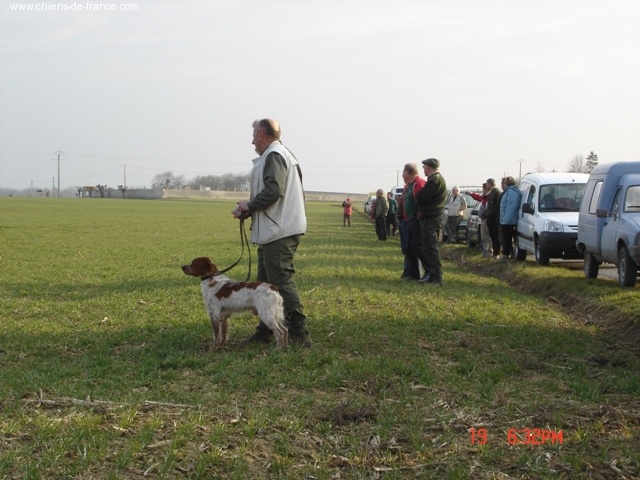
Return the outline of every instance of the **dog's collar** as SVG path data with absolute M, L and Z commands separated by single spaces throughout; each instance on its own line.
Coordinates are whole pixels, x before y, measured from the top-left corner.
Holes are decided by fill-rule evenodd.
M 200 277 L 202 281 L 209 280 L 215 277 L 217 274 L 213 273 L 215 274 L 211 274 L 204 276 L 202 276 Z

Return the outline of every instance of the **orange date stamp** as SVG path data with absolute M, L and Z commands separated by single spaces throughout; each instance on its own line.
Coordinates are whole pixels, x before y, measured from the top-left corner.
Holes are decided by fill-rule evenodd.
M 563 430 L 556 430 L 533 428 L 525 428 L 519 429 L 511 428 L 506 431 L 506 440 L 509 445 L 528 445 L 563 444 Z M 468 428 L 471 438 L 472 445 L 485 445 L 489 439 L 489 434 L 486 428 Z

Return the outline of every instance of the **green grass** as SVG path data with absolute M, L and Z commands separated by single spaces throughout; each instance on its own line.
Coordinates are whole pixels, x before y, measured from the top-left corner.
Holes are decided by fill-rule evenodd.
M 402 260 L 397 239 L 377 243 L 372 225 L 356 212 L 352 228 L 343 228 L 339 204 L 311 203 L 307 206 L 309 228 L 296 257 L 296 280 L 305 305 L 314 346 L 311 350 L 292 348 L 282 352 L 267 346 L 241 346 L 239 340 L 252 332 L 257 319 L 247 314 L 232 318 L 229 350 L 211 352 L 211 328 L 203 308 L 197 280 L 183 275 L 179 267 L 196 256 L 209 255 L 220 268 L 232 264 L 240 253 L 238 226 L 231 216 L 232 202 L 0 198 L 0 478 L 251 478 L 330 479 L 386 478 L 490 479 L 507 478 L 612 478 L 617 468 L 627 479 L 640 476 L 639 358 L 636 336 L 640 304 L 636 289 L 619 289 L 614 280 L 586 280 L 579 269 L 513 264 L 491 266 L 462 246 L 447 247 L 444 289 L 399 282 Z M 563 444 L 509 445 L 507 430 L 529 428 L 563 431 Z M 470 428 L 486 428 L 487 444 L 471 443 Z M 229 272 L 239 280 L 247 276 L 247 261 Z

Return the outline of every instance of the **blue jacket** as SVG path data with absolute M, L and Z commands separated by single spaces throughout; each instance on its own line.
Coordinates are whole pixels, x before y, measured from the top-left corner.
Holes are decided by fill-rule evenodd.
M 521 193 L 517 186 L 510 186 L 505 189 L 500 202 L 500 225 L 517 225 L 518 217 L 521 199 Z

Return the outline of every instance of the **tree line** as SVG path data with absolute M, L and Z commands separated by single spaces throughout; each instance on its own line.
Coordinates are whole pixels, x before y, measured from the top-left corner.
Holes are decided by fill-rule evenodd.
M 176 175 L 170 171 L 166 171 L 154 176 L 152 180 L 152 188 L 177 189 L 186 189 L 195 190 L 208 189 L 216 191 L 248 191 L 250 187 L 250 173 L 238 174 L 229 173 L 221 175 L 211 175 L 197 176 L 189 180 L 185 179 L 185 175 Z

